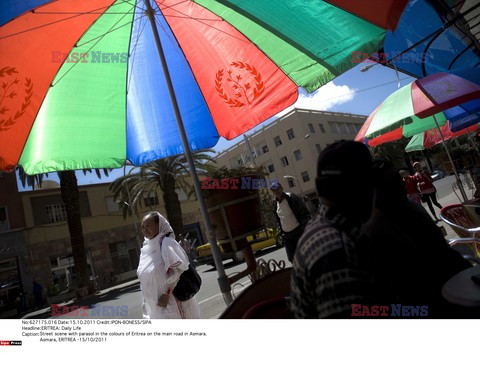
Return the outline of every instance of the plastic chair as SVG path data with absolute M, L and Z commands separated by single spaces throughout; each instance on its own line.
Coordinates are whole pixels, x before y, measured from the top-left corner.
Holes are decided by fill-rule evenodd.
M 292 318 L 288 306 L 288 298 L 290 295 L 290 272 L 291 268 L 286 268 L 274 272 L 256 281 L 239 294 L 239 295 L 218 318 L 225 319 L 257 318 L 266 319 L 275 319 Z
M 461 239 L 452 239 L 449 243 L 451 247 L 459 244 L 468 244 L 476 258 L 480 258 L 480 227 L 477 227 L 474 221 L 466 208 L 461 204 L 455 204 L 444 207 L 440 212 L 441 219 L 450 226 L 453 230 Z

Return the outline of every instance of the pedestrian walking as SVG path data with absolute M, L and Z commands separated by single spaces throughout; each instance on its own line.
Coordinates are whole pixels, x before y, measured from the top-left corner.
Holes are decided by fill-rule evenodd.
M 302 199 L 293 193 L 288 192 L 284 192 L 281 184 L 276 181 L 270 186 L 270 188 L 275 197 L 274 200 L 274 213 L 286 251 L 288 260 L 292 263 L 298 241 L 302 234 L 308 222 L 311 218 L 311 214 Z
M 413 166 L 416 172 L 415 175 L 416 182 L 421 195 L 421 201 L 427 204 L 436 222 L 441 221 L 437 217 L 433 205 L 434 205 L 441 209 L 443 208 L 441 204 L 437 202 L 436 193 L 436 189 L 433 183 L 433 180 L 428 172 L 422 168 L 420 162 L 414 162 Z
M 195 296 L 184 302 L 179 301 L 172 293 L 182 273 L 188 269 L 189 263 L 187 256 L 175 238 L 173 230 L 166 219 L 159 212 L 151 212 L 144 217 L 142 223 L 142 229 L 145 239 L 141 252 L 137 273 L 140 283 L 143 299 L 143 318 L 153 319 L 200 318 L 199 307 Z
M 421 205 L 421 199 L 420 192 L 417 185 L 417 180 L 416 182 L 415 176 L 410 175 L 408 171 L 404 170 L 400 170 L 399 173 L 402 178 L 406 191 L 408 199 L 415 203 Z

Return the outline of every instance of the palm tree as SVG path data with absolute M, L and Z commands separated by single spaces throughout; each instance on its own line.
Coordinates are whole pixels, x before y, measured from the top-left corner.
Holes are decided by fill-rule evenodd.
M 77 283 L 77 290 L 89 286 L 89 273 L 84 242 L 83 229 L 80 212 L 79 191 L 75 171 L 68 171 L 60 171 L 58 174 L 60 180 L 61 194 L 65 207 L 67 218 L 67 222 L 70 236 Z M 27 184 L 33 188 L 36 182 L 40 187 L 43 179 L 43 174 L 31 176 L 27 175 L 21 167 L 17 167 L 22 185 Z M 108 176 L 110 169 L 103 169 L 104 176 Z M 102 177 L 99 169 L 95 169 L 98 178 Z M 91 169 L 83 170 L 84 174 L 91 171 Z
M 186 159 L 184 155 L 176 155 L 155 161 L 142 165 L 138 171 L 131 170 L 128 174 L 113 181 L 109 188 L 114 194 L 114 200 L 124 203 L 129 203 L 128 207 L 124 205 L 123 210 L 124 219 L 128 214 L 132 216 L 132 210 L 138 206 L 145 194 L 149 196 L 155 193 L 157 187 L 162 191 L 165 208 L 166 216 L 175 233 L 179 235 L 183 233 L 183 223 L 181 206 L 176 189 L 181 189 L 190 197 L 193 193 L 192 187 L 186 179 L 190 172 Z M 213 150 L 210 149 L 206 150 L 202 150 L 192 153 L 194 162 L 198 172 L 203 173 L 209 162 L 213 161 L 211 154 Z
M 30 175 L 26 174 L 22 167 L 21 166 L 17 166 L 16 168 L 18 175 L 23 187 L 28 186 L 32 188 L 33 191 L 37 187 L 41 187 L 43 181 L 44 175 L 48 178 L 48 173 L 46 174 Z

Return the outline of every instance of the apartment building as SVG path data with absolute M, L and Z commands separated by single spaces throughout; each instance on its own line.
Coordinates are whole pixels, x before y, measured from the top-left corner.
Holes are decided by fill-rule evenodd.
M 61 198 L 60 189 L 56 183 L 44 185 L 49 188 L 31 191 L 18 192 L 15 174 L 2 174 L 0 181 L 0 317 L 8 317 L 16 314 L 23 293 L 27 307 L 34 305 L 32 289 L 33 279 L 45 287 L 57 283 L 62 293 L 75 288 L 74 262 L 66 218 L 65 208 Z M 97 276 L 100 283 L 107 287 L 113 280 L 118 281 L 135 278 L 143 236 L 141 232 L 140 223 L 142 216 L 149 211 L 154 210 L 165 213 L 162 195 L 160 191 L 144 198 L 138 215 L 124 219 L 122 213 L 123 203 L 115 202 L 109 188 L 109 183 L 79 186 L 80 209 L 88 264 L 91 276 Z M 178 189 L 184 221 L 184 232 L 188 232 L 191 239 L 196 238 L 198 243 L 204 243 L 204 230 L 198 205 L 193 197 L 189 198 Z
M 269 178 L 279 180 L 285 190 L 303 196 L 312 210 L 318 203 L 315 190 L 316 160 L 320 152 L 331 143 L 341 140 L 353 140 L 368 116 L 343 113 L 298 109 L 294 109 L 283 117 L 279 118 L 265 126 L 260 130 L 246 136 L 245 140 L 240 142 L 226 150 L 219 153 L 216 157 L 217 165 L 232 168 L 251 165 L 264 166 L 269 174 Z

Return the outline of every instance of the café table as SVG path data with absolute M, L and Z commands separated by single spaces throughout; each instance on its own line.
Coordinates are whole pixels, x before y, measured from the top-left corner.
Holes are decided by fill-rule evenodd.
M 467 307 L 480 307 L 480 283 L 476 284 L 472 279 L 472 276 L 480 275 L 480 266 L 474 266 L 457 274 L 447 281 L 442 288 L 442 294 L 445 299 L 451 303 Z

